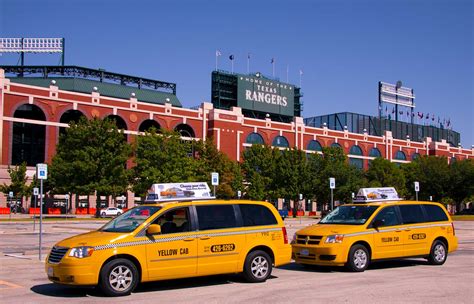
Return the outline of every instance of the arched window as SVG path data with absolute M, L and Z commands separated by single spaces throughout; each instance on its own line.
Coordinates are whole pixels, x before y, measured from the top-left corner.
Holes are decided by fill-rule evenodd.
M 115 122 L 116 125 L 118 129 L 123 130 L 127 130 L 127 126 L 125 121 L 124 120 L 124 119 L 117 115 L 110 115 L 106 118 L 110 120 L 114 122 Z
M 187 124 L 180 124 L 176 126 L 174 130 L 180 133 L 182 135 L 180 136 L 193 138 L 195 137 L 195 133 L 192 127 Z
M 153 128 L 157 131 L 159 131 L 161 127 L 159 123 L 157 121 L 149 119 L 147 119 L 142 122 L 139 127 L 139 132 L 144 132 L 149 130 L 152 128 Z
M 84 116 L 84 115 L 81 111 L 75 110 L 69 110 L 65 112 L 64 112 L 61 117 L 60 119 L 60 123 L 70 124 L 71 122 L 75 122 L 75 123 L 79 122 L 80 118 Z M 64 134 L 66 129 L 67 128 L 61 127 L 60 127 L 60 134 Z
M 11 155 L 12 165 L 18 165 L 24 162 L 29 166 L 33 166 L 37 164 L 45 161 L 45 144 L 46 130 L 45 126 L 36 124 L 19 122 L 13 122 L 13 134 Z M 38 106 L 30 104 L 24 104 L 15 111 L 13 117 L 41 121 L 46 121 L 45 115 L 41 109 Z
M 259 144 L 263 145 L 264 144 L 264 140 L 262 136 L 259 134 L 254 132 L 249 134 L 246 139 L 246 143 L 251 144 Z
M 334 148 L 338 148 L 342 149 L 342 146 L 339 144 L 335 142 L 331 144 L 331 147 Z
M 415 160 L 419 158 L 420 158 L 420 154 L 418 153 L 414 153 L 411 158 L 413 159 L 411 160 Z
M 307 146 L 307 150 L 314 151 L 322 151 L 322 147 L 320 143 L 319 142 L 315 140 L 311 140 L 308 144 Z
M 394 158 L 396 160 L 406 160 L 406 156 L 404 152 L 400 151 L 397 151 Z
M 351 147 L 349 154 L 356 155 L 358 155 L 362 156 L 363 155 L 362 150 L 359 146 L 355 145 Z
M 275 137 L 272 143 L 272 146 L 278 147 L 282 147 L 286 148 L 289 147 L 289 144 L 286 138 L 282 136 L 278 136 L 276 137 Z
M 349 157 L 349 163 L 359 169 L 363 169 L 363 159 L 359 158 L 357 158 Z M 354 155 L 361 156 L 363 155 L 362 150 L 359 146 L 355 145 L 353 146 L 352 146 L 349 152 L 350 155 Z
M 379 149 L 377 148 L 372 148 L 369 153 L 370 158 L 371 157 L 376 157 L 374 158 L 381 157 L 381 153 Z

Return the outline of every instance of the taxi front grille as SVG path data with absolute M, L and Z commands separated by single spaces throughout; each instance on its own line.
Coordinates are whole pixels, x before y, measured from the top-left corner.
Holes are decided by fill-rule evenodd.
M 64 256 L 68 250 L 69 248 L 64 247 L 60 247 L 54 246 L 51 251 L 49 256 L 48 261 L 50 263 L 59 263 Z
M 298 244 L 307 245 L 319 245 L 320 242 L 322 238 L 322 236 L 303 235 L 297 235 L 296 243 Z

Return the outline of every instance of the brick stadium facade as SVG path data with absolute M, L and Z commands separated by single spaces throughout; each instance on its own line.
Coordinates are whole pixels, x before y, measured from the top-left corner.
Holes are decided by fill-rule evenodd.
M 276 122 L 269 119 L 256 119 L 244 117 L 241 109 L 235 107 L 230 110 L 215 109 L 211 103 L 204 102 L 196 109 L 188 109 L 174 106 L 170 103 L 158 104 L 140 101 L 133 97 L 125 99 L 103 96 L 98 92 L 82 93 L 64 90 L 53 84 L 48 87 L 29 85 L 15 82 L 5 76 L 4 70 L 0 69 L 0 130 L 2 137 L 0 143 L 1 161 L 0 174 L 1 182 L 8 182 L 7 166 L 12 164 L 13 155 L 13 123 L 28 124 L 44 128 L 44 162 L 49 163 L 54 155 L 61 128 L 67 127 L 67 123 L 61 123 L 62 117 L 71 111 L 77 111 L 88 118 L 97 117 L 104 118 L 108 116 L 120 117 L 124 121 L 127 134 L 138 134 L 141 125 L 153 123 L 164 129 L 187 130 L 188 137 L 199 139 L 213 138 L 218 149 L 225 153 L 233 160 L 240 161 L 242 150 L 252 144 L 249 140 L 251 133 L 260 138 L 267 144 L 272 145 L 276 137 L 283 136 L 291 147 L 296 147 L 311 153 L 319 153 L 314 147 L 316 142 L 321 146 L 340 145 L 349 158 L 361 160 L 364 168 L 368 168 L 368 162 L 374 158 L 372 152 L 376 149 L 382 157 L 398 163 L 408 162 L 418 155 L 433 155 L 459 159 L 474 158 L 474 150 L 450 146 L 446 141 L 434 142 L 428 137 L 422 142 L 394 139 L 388 130 L 383 136 L 377 136 L 330 130 L 326 127 L 318 128 L 305 126 L 301 117 L 295 117 L 291 123 Z M 43 119 L 18 118 L 16 112 L 22 105 L 29 105 L 44 115 Z M 6 207 L 7 198 L 0 194 L 0 207 Z M 34 168 L 32 164 L 28 168 L 28 176 L 34 175 Z M 360 147 L 358 155 L 351 154 L 354 146 Z M 133 193 L 128 193 L 127 202 L 133 202 Z M 95 207 L 94 198 L 90 196 L 89 203 Z M 133 136 L 128 136 L 128 142 L 133 141 Z M 405 159 L 398 157 L 402 151 Z M 127 203 L 130 208 L 134 203 Z

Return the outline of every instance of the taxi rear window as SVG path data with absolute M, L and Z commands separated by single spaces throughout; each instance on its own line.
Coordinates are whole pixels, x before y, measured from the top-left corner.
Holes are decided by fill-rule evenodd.
M 440 206 L 432 205 L 423 205 L 425 209 L 427 216 L 427 221 L 431 222 L 442 221 L 448 221 L 448 218 L 446 214 L 442 209 Z
M 239 204 L 240 209 L 242 217 L 244 227 L 253 226 L 272 225 L 277 224 L 277 220 L 271 211 L 266 207 L 261 205 L 243 204 Z

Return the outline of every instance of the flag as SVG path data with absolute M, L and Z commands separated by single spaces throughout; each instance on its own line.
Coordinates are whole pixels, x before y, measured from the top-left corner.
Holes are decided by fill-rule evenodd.
M 221 56 L 222 55 L 220 51 L 218 50 L 216 50 L 216 57 L 219 56 Z
M 276 61 L 275 60 L 273 57 L 271 60 L 271 64 L 272 64 Z
M 401 115 L 403 115 L 404 111 L 402 110 L 400 110 L 399 113 Z
M 303 70 L 301 68 L 299 71 L 300 76 L 301 75 L 303 75 Z
M 432 121 L 435 121 L 435 117 L 436 116 L 432 115 Z
M 429 113 L 426 114 L 426 119 L 429 119 Z
M 388 113 L 388 107 L 386 105 L 385 112 L 387 116 Z
M 392 109 L 392 114 L 396 113 L 395 112 L 395 108 Z
M 230 55 L 229 58 L 231 61 L 234 60 L 234 55 Z
M 409 112 L 407 110 L 406 115 L 407 113 L 407 117 L 409 117 Z
M 250 59 L 251 55 L 251 53 L 248 53 L 248 54 L 247 58 Z

